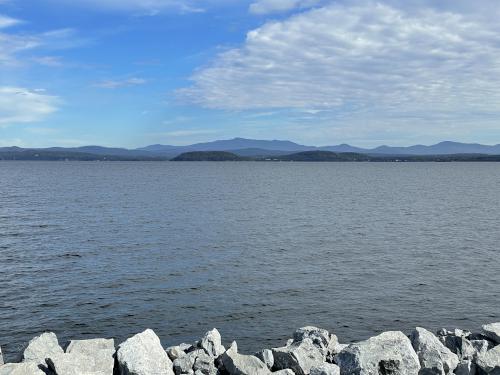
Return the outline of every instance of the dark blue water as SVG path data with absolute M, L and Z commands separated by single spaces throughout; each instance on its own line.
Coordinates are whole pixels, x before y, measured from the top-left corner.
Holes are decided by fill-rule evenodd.
M 169 163 L 1 162 L 0 167 L 0 343 L 9 358 L 28 340 L 42 330 L 54 330 L 62 339 L 102 336 L 123 339 L 147 327 L 153 328 L 167 345 L 196 339 L 213 326 L 219 328 L 225 341 L 236 339 L 244 351 L 281 344 L 299 326 L 312 324 L 334 331 L 342 342 L 364 338 L 383 330 L 400 329 L 406 331 L 417 325 L 435 329 L 445 326 L 477 329 L 481 323 L 500 320 L 500 163 Z

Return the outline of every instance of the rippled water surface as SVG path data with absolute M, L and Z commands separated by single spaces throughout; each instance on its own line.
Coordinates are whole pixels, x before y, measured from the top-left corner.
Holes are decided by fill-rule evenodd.
M 444 326 L 476 329 L 481 323 L 500 320 L 500 163 L 169 163 L 1 162 L 0 167 L 0 344 L 10 358 L 25 342 L 42 330 L 54 330 L 61 339 L 107 336 L 121 340 L 147 327 L 155 329 L 165 345 L 194 340 L 214 326 L 219 328 L 226 342 L 235 338 L 244 351 L 281 344 L 299 326 L 314 324 L 336 332 L 342 342 L 364 338 L 383 330 L 400 329 L 407 331 L 417 325 L 435 329 Z

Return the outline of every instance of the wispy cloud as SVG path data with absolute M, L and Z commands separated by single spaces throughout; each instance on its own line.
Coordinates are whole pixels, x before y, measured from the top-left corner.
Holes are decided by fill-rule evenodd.
M 51 51 L 72 48 L 80 46 L 88 42 L 88 40 L 78 37 L 76 30 L 69 28 L 51 30 L 40 33 L 28 33 L 7 29 L 10 27 L 22 23 L 21 21 L 0 15 L 0 62 L 0 66 L 18 66 L 26 64 L 28 60 L 40 63 L 50 63 L 47 57 L 43 58 L 20 58 L 20 55 L 35 50 L 40 50 Z M 56 59 L 52 58 L 53 67 Z M 3 29 L 7 31 L 1 31 Z
M 205 8 L 203 6 L 204 1 L 194 0 L 47 0 L 52 2 L 64 4 L 66 6 L 76 6 L 106 11 L 131 11 L 141 15 L 148 15 L 153 16 L 165 11 L 174 11 L 184 13 L 190 13 L 203 12 Z
M 135 86 L 142 85 L 147 83 L 147 80 L 142 78 L 141 78 L 134 77 L 125 79 L 117 80 L 104 80 L 100 82 L 95 83 L 93 86 L 95 87 L 107 89 L 115 89 L 125 87 Z
M 0 29 L 2 29 L 10 27 L 18 24 L 22 22 L 21 21 L 17 19 L 16 19 L 6 16 L 0 14 Z
M 217 132 L 216 130 L 202 129 L 187 129 L 183 130 L 178 130 L 161 133 L 165 136 L 178 138 L 195 136 L 204 135 L 208 135 L 213 134 Z
M 285 12 L 297 9 L 303 9 L 311 7 L 319 4 L 325 1 L 320 0 L 258 0 L 250 4 L 249 9 L 250 12 L 256 14 L 267 14 L 281 12 Z
M 16 124 L 37 122 L 43 120 L 49 115 L 57 111 L 61 101 L 58 97 L 49 95 L 42 90 L 32 90 L 18 87 L 0 86 L 0 126 L 2 127 Z

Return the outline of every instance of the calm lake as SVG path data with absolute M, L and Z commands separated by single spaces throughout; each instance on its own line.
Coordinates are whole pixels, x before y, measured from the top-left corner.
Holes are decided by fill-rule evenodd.
M 9 360 L 30 338 L 47 329 L 56 332 L 62 342 L 70 338 L 111 337 L 121 340 L 148 327 L 156 331 L 165 346 L 199 338 L 208 328 L 219 327 L 225 343 L 235 338 L 243 352 L 280 345 L 300 326 L 317 325 L 336 333 L 342 343 L 365 338 L 384 330 L 451 327 L 477 329 L 481 324 L 500 320 L 500 163 L 290 163 L 256 162 L 222 163 L 123 162 L 0 162 L 0 344 Z

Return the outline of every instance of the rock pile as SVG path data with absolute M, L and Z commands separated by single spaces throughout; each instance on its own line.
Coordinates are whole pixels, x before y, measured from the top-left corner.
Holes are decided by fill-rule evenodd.
M 399 331 L 385 332 L 364 341 L 340 345 L 337 336 L 323 329 L 309 326 L 298 329 L 283 347 L 264 349 L 252 355 L 240 354 L 235 341 L 227 349 L 223 346 L 220 333 L 215 329 L 208 332 L 198 341 L 193 344 L 182 344 L 164 349 L 157 335 L 149 329 L 128 339 L 116 347 L 113 339 L 72 340 L 63 351 L 54 333 L 44 333 L 30 341 L 23 352 L 19 363 L 4 364 L 0 347 L 0 375 L 271 375 L 477 375 L 500 375 L 500 323 L 484 325 L 481 334 L 457 329 L 450 331 L 442 328 L 436 335 L 425 329 L 418 327 L 408 336 Z

